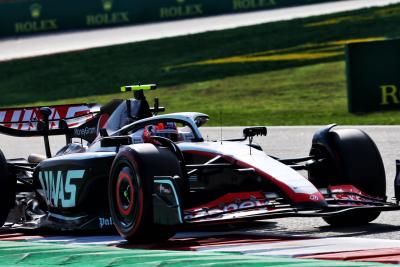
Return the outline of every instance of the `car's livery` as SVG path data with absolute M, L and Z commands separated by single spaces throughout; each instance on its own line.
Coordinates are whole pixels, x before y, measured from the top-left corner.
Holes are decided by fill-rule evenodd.
M 70 105 L 64 105 L 52 106 L 50 109 L 49 122 L 50 120 L 49 129 L 59 129 L 61 120 L 68 122 L 68 127 L 73 127 L 77 125 L 82 121 L 91 119 L 94 113 L 99 110 L 100 106 L 95 104 L 90 105 L 82 104 L 74 104 Z M 18 108 L 0 109 L 0 125 L 12 129 L 24 131 L 36 131 L 37 129 L 38 123 L 41 119 L 40 107 L 28 107 L 26 108 Z
M 134 91 L 134 98 L 126 100 L 114 100 L 104 106 L 93 104 L 82 104 L 47 107 L 0 109 L 0 132 L 16 136 L 44 136 L 47 156 L 29 155 L 27 159 L 5 159 L 0 150 L 0 202 L 0 224 L 13 228 L 27 228 L 48 227 L 58 229 L 106 230 L 116 228 L 123 237 L 134 242 L 145 242 L 170 238 L 178 229 L 206 224 L 232 223 L 253 220 L 294 216 L 299 217 L 322 217 L 331 225 L 346 225 L 367 223 L 375 219 L 381 211 L 398 210 L 399 206 L 386 200 L 386 179 L 381 157 L 375 144 L 366 133 L 355 129 L 337 129 L 332 125 L 323 128 L 314 135 L 310 154 L 304 157 L 283 159 L 268 155 L 252 141 L 256 135 L 264 136 L 268 133 L 266 127 L 252 127 L 243 129 L 243 138 L 231 140 L 205 141 L 199 129 L 209 118 L 205 113 L 187 112 L 156 115 L 164 109 L 155 101 L 154 107 L 150 108 L 142 90 L 155 89 L 154 85 L 122 87 L 126 91 Z M 65 135 L 67 144 L 53 156 L 51 152 L 48 139 L 49 135 Z M 87 146 L 73 142 L 76 138 L 87 140 Z M 174 134 L 173 141 L 156 133 Z M 298 170 L 308 171 L 308 178 L 304 177 Z

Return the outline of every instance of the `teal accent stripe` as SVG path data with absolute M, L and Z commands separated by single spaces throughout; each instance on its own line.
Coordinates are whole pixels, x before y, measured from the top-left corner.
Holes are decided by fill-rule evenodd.
M 192 266 L 210 266 L 217 267 L 221 266 L 240 267 L 257 267 L 261 266 L 298 267 L 314 266 L 325 267 L 350 267 L 373 266 L 379 267 L 388 266 L 387 264 L 346 262 L 338 261 L 327 261 L 303 259 L 296 259 L 280 257 L 244 255 L 237 253 L 227 253 L 171 251 L 132 249 L 125 249 L 121 248 L 89 245 L 68 245 L 48 243 L 17 241 L 0 241 L 0 266 L 77 266 L 81 267 L 88 266 L 135 266 L 139 267 L 162 266 L 171 266 L 175 267 Z

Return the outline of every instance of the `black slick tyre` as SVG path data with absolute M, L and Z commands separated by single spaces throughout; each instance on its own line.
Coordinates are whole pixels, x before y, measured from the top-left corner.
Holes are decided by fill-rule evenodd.
M 371 138 L 363 131 L 356 129 L 337 129 L 328 131 L 328 141 L 329 147 L 324 147 L 319 144 L 313 145 L 310 154 L 323 158 L 327 158 L 325 162 L 315 169 L 309 171 L 309 179 L 318 187 L 325 187 L 331 185 L 349 184 L 354 186 L 363 192 L 373 197 L 386 199 L 386 177 L 383 162 L 379 150 Z M 380 212 L 374 211 L 359 211 L 323 218 L 328 224 L 335 226 L 353 226 L 366 224 L 374 220 L 379 216 Z
M 170 227 L 155 224 L 153 218 L 152 196 L 153 190 L 153 176 L 182 176 L 181 168 L 177 159 L 171 151 L 163 147 L 158 147 L 151 144 L 137 144 L 139 145 L 125 147 L 120 150 L 113 163 L 110 175 L 108 192 L 110 211 L 115 227 L 121 236 L 130 242 L 135 243 L 146 243 L 163 241 L 172 237 L 176 232 Z
M 0 149 L 0 185 L 1 183 L 0 190 L 0 227 L 4 225 L 9 214 L 10 210 L 14 205 L 15 199 L 15 182 L 12 178 L 10 174 L 7 166 L 7 162 L 5 156 Z

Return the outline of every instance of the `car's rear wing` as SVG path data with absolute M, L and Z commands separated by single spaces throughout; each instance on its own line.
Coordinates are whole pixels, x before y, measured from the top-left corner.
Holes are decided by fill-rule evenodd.
M 0 109 L 0 132 L 8 135 L 25 137 L 30 136 L 57 135 L 71 134 L 74 129 L 84 124 L 94 118 L 100 111 L 100 105 L 96 104 L 70 104 L 68 105 L 62 105 L 48 106 L 51 112 L 48 119 L 48 128 L 47 130 L 44 124 L 44 119 L 40 111 L 41 107 L 5 108 Z

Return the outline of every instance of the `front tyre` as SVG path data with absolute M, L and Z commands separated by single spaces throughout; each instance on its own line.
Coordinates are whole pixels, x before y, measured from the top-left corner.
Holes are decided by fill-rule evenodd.
M 118 226 L 119 233 L 125 238 L 129 238 L 130 234 L 136 232 L 138 227 L 141 225 L 144 207 L 143 196 L 143 188 L 141 179 L 139 177 L 135 168 L 128 158 L 120 157 L 118 164 L 116 167 L 117 169 L 113 175 L 111 187 L 115 192 L 112 193 L 110 199 L 113 206 L 114 213 L 113 216 L 113 220 Z
M 153 176 L 169 176 L 182 175 L 179 163 L 174 154 L 167 149 L 162 147 L 157 147 L 151 144 L 140 144 L 133 147 L 128 147 L 122 148 L 116 157 L 112 166 L 109 183 L 109 202 L 111 215 L 115 226 L 120 235 L 130 242 L 141 243 L 145 243 L 163 241 L 168 239 L 174 235 L 175 231 L 170 227 L 155 224 L 153 218 L 153 207 L 152 203 L 153 181 Z
M 350 184 L 354 186 L 370 196 L 386 199 L 386 177 L 382 159 L 378 149 L 374 142 L 365 132 L 355 129 L 338 129 L 328 131 L 327 140 L 324 145 L 318 144 L 313 144 L 310 154 L 322 158 L 327 160 L 316 169 L 310 170 L 309 175 L 310 180 L 319 187 L 326 187 L 330 185 Z M 366 224 L 374 220 L 379 216 L 380 212 L 372 211 L 359 211 L 323 218 L 328 224 L 335 226 L 353 226 Z

